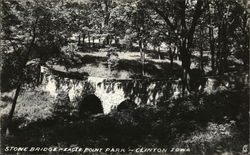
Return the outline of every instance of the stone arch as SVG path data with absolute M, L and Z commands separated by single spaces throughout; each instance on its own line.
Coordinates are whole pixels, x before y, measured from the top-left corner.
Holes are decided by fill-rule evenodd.
M 91 95 L 87 95 L 80 103 L 79 111 L 79 115 L 81 118 L 85 118 L 89 116 L 94 114 L 103 113 L 103 108 L 101 100 L 94 94 L 89 94 Z
M 117 111 L 132 110 L 136 108 L 137 106 L 137 104 L 133 101 L 129 99 L 127 99 L 123 101 L 117 106 Z

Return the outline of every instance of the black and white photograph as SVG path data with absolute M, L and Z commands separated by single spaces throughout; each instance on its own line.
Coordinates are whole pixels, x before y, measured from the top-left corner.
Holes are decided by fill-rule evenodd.
M 250 39 L 250 0 L 0 0 L 0 63 L 0 86 L 1 90 L 0 109 L 0 128 L 1 132 L 0 141 L 1 145 L 0 154 L 31 155 L 29 154 L 54 155 L 74 154 L 79 155 L 133 154 L 138 155 L 218 155 L 240 155 L 249 154 L 250 146 L 249 65 Z

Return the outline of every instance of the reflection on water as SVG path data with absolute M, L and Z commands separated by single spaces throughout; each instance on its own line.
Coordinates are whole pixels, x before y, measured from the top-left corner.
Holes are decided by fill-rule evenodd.
M 156 104 L 163 101 L 167 100 L 171 97 L 173 97 L 174 93 L 178 92 L 180 88 L 179 89 L 178 83 L 176 83 L 165 81 L 152 81 L 144 80 L 140 81 L 136 80 L 107 80 L 106 78 L 94 77 L 91 76 L 86 79 L 88 80 L 79 80 L 62 77 L 57 76 L 48 72 L 43 75 L 41 86 L 42 90 L 49 92 L 51 96 L 56 97 L 59 92 L 63 91 L 67 93 L 69 97 L 71 102 L 77 101 L 77 98 L 83 99 L 85 95 L 93 93 L 98 97 L 99 97 L 102 102 L 104 110 L 104 113 L 109 113 L 111 110 L 113 108 L 126 99 L 132 99 L 137 104 Z

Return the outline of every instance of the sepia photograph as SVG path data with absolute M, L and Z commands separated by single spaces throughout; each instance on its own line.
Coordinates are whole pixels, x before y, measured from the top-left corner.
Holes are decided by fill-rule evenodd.
M 249 63 L 250 41 L 250 0 L 0 0 L 0 74 L 0 86 L 1 90 L 0 107 L 0 128 L 1 132 L 0 141 L 0 154 L 13 154 L 24 155 L 37 154 L 46 155 L 77 154 L 82 155 L 86 154 L 103 155 L 110 154 L 163 155 L 210 155 L 221 154 L 225 155 L 250 154 L 250 148 Z

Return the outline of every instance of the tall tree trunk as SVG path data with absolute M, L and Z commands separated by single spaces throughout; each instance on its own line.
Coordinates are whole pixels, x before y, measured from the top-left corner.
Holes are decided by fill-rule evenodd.
M 202 71 L 202 75 L 204 71 L 203 56 L 203 49 L 202 44 L 201 42 L 200 49 L 200 70 Z
M 99 36 L 98 40 L 99 48 L 101 47 L 101 38 Z
M 189 75 L 190 69 L 190 65 L 189 48 L 188 44 L 190 44 L 190 45 L 192 44 L 188 42 L 191 41 L 193 36 L 191 36 L 194 32 L 193 28 L 189 30 L 187 29 L 186 22 L 186 14 L 185 9 L 186 11 L 186 6 L 185 1 L 182 1 L 180 7 L 182 8 L 181 11 L 181 32 L 180 51 L 182 63 L 183 74 L 182 77 L 182 95 L 185 95 L 189 90 L 190 77 Z M 190 33 L 188 37 L 185 36 L 186 33 Z M 193 23 L 192 24 L 193 26 Z
M 189 74 L 191 61 L 191 54 L 189 50 L 190 50 L 193 44 L 193 40 L 195 29 L 198 23 L 198 21 L 202 14 L 205 10 L 207 4 L 208 6 L 208 1 L 198 0 L 197 1 L 193 15 L 192 22 L 191 20 L 191 25 L 188 29 L 186 23 L 186 10 L 187 4 L 186 6 L 186 1 L 182 0 L 184 1 L 180 1 L 179 5 L 180 7 L 180 14 L 181 20 L 180 18 L 181 26 L 180 34 L 176 34 L 180 36 L 180 42 L 181 42 L 179 46 L 181 58 L 182 59 L 183 77 L 182 79 L 183 83 L 183 95 L 185 92 L 186 88 L 188 88 L 190 78 Z M 157 13 L 162 17 L 170 29 L 174 32 L 177 30 L 174 24 L 169 20 L 169 16 L 165 12 L 165 10 L 163 11 L 158 8 L 157 4 L 151 1 L 148 1 L 148 5 Z
M 115 35 L 115 42 L 116 46 L 120 47 L 119 38 L 118 39 L 117 35 Z
M 213 27 L 209 26 L 209 42 L 211 54 L 211 64 L 212 74 L 214 75 L 216 73 L 215 62 L 215 45 L 214 32 Z M 208 4 L 209 9 L 208 7 L 209 11 L 209 21 L 210 25 L 212 25 L 211 14 L 209 5 Z
M 142 73 L 143 77 L 145 74 L 144 68 L 145 54 L 143 50 L 143 39 L 140 39 L 139 43 L 140 53 L 141 59 Z
M 218 44 L 217 61 L 217 66 L 219 74 L 222 75 L 224 73 L 228 66 L 227 65 L 228 50 L 227 45 L 227 40 L 226 35 L 227 35 L 226 33 L 227 29 L 226 31 L 227 26 L 225 24 L 223 20 L 222 23 L 219 27 L 218 38 Z
M 156 45 L 154 43 L 153 47 L 153 51 L 156 52 Z
M 248 70 L 249 72 L 249 61 L 250 45 L 250 37 L 249 39 L 250 33 L 249 20 L 248 12 L 246 11 L 245 11 L 243 19 L 244 35 L 244 46 L 243 44 L 244 54 L 243 60 L 244 66 L 244 70 Z M 250 141 L 249 142 L 250 144 Z M 249 146 L 250 148 L 250 145 Z M 249 150 L 250 152 L 250 149 Z
M 108 34 L 105 38 L 104 46 L 107 45 L 109 45 L 109 36 Z
M 174 56 L 173 52 L 172 47 L 169 48 L 170 60 L 170 71 L 172 75 L 173 73 L 173 62 Z
M 183 87 L 182 88 L 182 94 L 185 95 L 187 91 L 188 93 L 190 89 L 189 84 L 190 86 L 190 74 L 189 76 L 190 71 L 191 59 L 191 54 L 188 48 L 187 47 L 187 40 L 184 40 L 181 44 L 180 52 L 181 56 L 182 64 L 183 73 L 182 80 Z
M 109 24 L 110 13 L 109 12 L 109 4 L 111 3 L 110 0 L 104 0 L 104 5 L 105 9 L 104 7 L 105 13 L 105 18 L 104 16 L 105 20 L 104 18 L 104 24 L 107 25 Z
M 223 74 L 228 68 L 228 60 L 227 62 L 228 55 L 228 51 L 229 53 L 228 49 L 228 45 L 227 34 L 227 25 L 224 21 L 222 27 L 222 51 L 221 55 L 222 57 L 222 62 L 221 66 Z
M 90 32 L 88 32 L 88 45 L 90 49 L 91 47 L 91 43 Z
M 82 41 L 83 47 L 85 44 L 85 39 L 86 35 L 87 34 L 83 33 L 82 37 Z
M 180 59 L 180 52 L 177 47 L 176 49 L 175 47 L 176 59 L 178 62 Z
M 161 53 L 160 46 L 158 46 L 158 59 L 161 60 Z
M 221 45 L 221 26 L 219 26 L 218 29 L 218 45 L 217 50 L 218 50 L 216 54 L 216 69 L 219 74 L 222 74 L 221 67 L 220 68 L 221 64 L 221 48 L 222 50 Z
M 78 45 L 82 44 L 81 43 L 81 35 L 79 35 L 78 38 Z
M 36 29 L 39 17 L 40 16 L 37 16 L 35 21 L 34 26 L 32 29 L 32 39 L 30 43 L 29 44 L 27 52 L 25 56 L 24 55 L 24 60 L 20 67 L 21 71 L 19 76 L 19 80 L 17 85 L 17 89 L 16 89 L 14 98 L 12 104 L 11 109 L 9 113 L 7 125 L 7 128 L 9 128 L 10 124 L 11 124 L 15 109 L 17 102 L 18 97 L 20 93 L 21 88 L 24 81 L 24 70 L 28 61 L 29 61 L 30 55 L 35 42 L 36 37 L 37 33 L 36 35 Z
M 21 87 L 22 86 L 21 82 L 20 82 L 17 87 L 16 92 L 15 90 L 15 95 L 13 100 L 11 109 L 9 113 L 9 120 L 11 121 L 12 120 L 16 105 L 18 97 L 20 93 Z
M 209 28 L 209 41 L 211 53 L 211 65 L 212 73 L 215 74 L 216 73 L 215 66 L 215 43 L 213 35 L 213 28 Z
M 109 45 L 112 45 L 113 39 L 113 37 L 110 33 L 110 40 Z
M 203 39 L 201 39 L 200 42 L 200 69 L 203 75 L 204 70 L 203 59 Z M 200 37 L 203 38 L 203 34 L 201 29 L 200 32 Z

